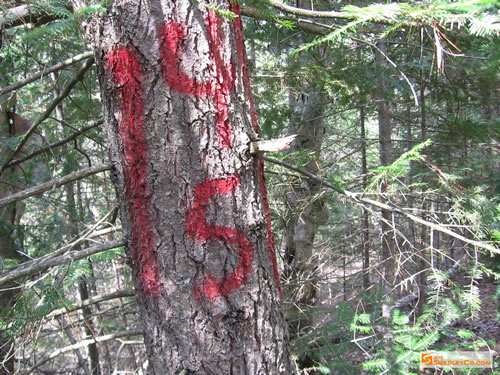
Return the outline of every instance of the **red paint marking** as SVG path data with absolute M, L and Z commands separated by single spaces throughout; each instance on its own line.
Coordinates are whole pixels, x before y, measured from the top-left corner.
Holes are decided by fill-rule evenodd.
M 219 20 L 215 12 L 209 10 L 208 15 L 205 21 L 208 31 L 209 51 L 212 64 L 211 69 L 214 79 L 204 82 L 200 82 L 188 76 L 181 67 L 183 44 L 187 34 L 186 28 L 172 20 L 165 23 L 159 30 L 160 46 L 160 53 L 162 64 L 162 72 L 165 82 L 174 90 L 183 94 L 187 94 L 196 98 L 211 98 L 215 106 L 216 130 L 220 147 L 231 149 L 231 128 L 229 120 L 229 112 L 230 94 L 235 82 L 235 70 L 231 63 L 225 65 L 221 54 L 222 44 Z
M 255 131 L 258 132 L 259 128 L 258 120 L 251 90 L 244 42 L 244 35 L 241 21 L 240 8 L 237 2 L 230 2 L 230 10 L 238 15 L 234 20 L 234 30 L 238 57 L 241 68 L 241 72 L 245 89 L 249 100 L 251 120 Z M 275 251 L 275 246 L 272 229 L 270 211 L 267 196 L 267 190 L 265 182 L 264 163 L 262 155 L 259 155 L 258 164 L 258 170 L 260 182 L 260 186 L 263 196 L 263 206 L 266 217 L 268 254 L 273 266 L 273 269 L 277 287 L 279 291 L 281 298 L 283 298 L 283 293 L 280 280 Z
M 148 160 L 147 145 L 144 133 L 144 120 L 143 97 L 141 84 L 142 80 L 142 74 L 139 62 L 135 53 L 131 50 L 120 46 L 106 54 L 105 61 L 105 68 L 111 71 L 114 84 L 119 88 L 121 99 L 121 118 L 119 122 L 121 138 L 123 142 L 125 159 L 123 163 L 125 186 L 132 231 L 131 246 L 135 270 L 141 280 L 145 295 L 157 296 L 159 292 L 160 276 L 156 253 L 156 244 L 154 238 L 153 227 L 150 217 L 151 210 L 150 206 L 149 187 L 147 181 Z
M 159 29 L 160 47 L 160 52 L 162 67 L 162 71 L 163 77 L 168 86 L 179 93 L 191 95 L 197 98 L 202 98 L 213 95 L 214 89 L 211 82 L 199 82 L 190 77 L 185 73 L 180 65 L 182 58 L 183 43 L 187 34 L 186 28 L 174 21 L 168 21 Z
M 223 179 L 218 179 L 206 180 L 202 183 L 196 186 L 194 192 L 194 198 L 190 208 L 186 213 L 186 226 L 188 235 L 197 241 L 218 241 L 236 247 L 239 257 L 237 265 L 230 275 L 217 281 L 215 277 L 210 275 L 194 287 L 195 297 L 200 300 L 202 295 L 209 300 L 221 295 L 226 296 L 241 286 L 245 281 L 252 268 L 252 263 L 254 255 L 254 246 L 247 240 L 242 232 L 232 228 L 217 225 L 206 221 L 206 217 L 209 201 L 217 195 L 227 194 L 236 190 L 240 182 L 239 176 L 235 174 Z
M 159 31 L 159 35 L 161 44 L 160 51 L 162 62 L 162 73 L 166 83 L 175 91 L 198 98 L 209 98 L 214 102 L 215 118 L 215 124 L 219 147 L 231 149 L 231 129 L 229 114 L 230 95 L 235 83 L 235 68 L 232 63 L 225 64 L 222 53 L 223 47 L 221 36 L 220 21 L 215 12 L 209 11 L 205 21 L 207 29 L 212 79 L 205 82 L 201 82 L 189 77 L 181 67 L 183 44 L 187 34 L 186 28 L 174 21 L 168 21 Z M 251 270 L 254 253 L 253 245 L 247 240 L 242 232 L 232 228 L 207 223 L 206 219 L 207 209 L 210 199 L 217 195 L 228 194 L 236 189 L 240 181 L 236 174 L 223 179 L 206 180 L 195 187 L 194 198 L 190 208 L 186 213 L 186 230 L 188 235 L 197 241 L 206 241 L 211 240 L 220 242 L 236 248 L 239 257 L 237 265 L 230 275 L 217 281 L 215 277 L 210 275 L 194 287 L 195 296 L 199 299 L 203 296 L 209 300 L 221 295 L 226 296 L 243 284 Z
M 231 127 L 229 121 L 229 112 L 230 94 L 235 82 L 235 69 L 232 63 L 225 65 L 221 53 L 223 46 L 221 38 L 220 26 L 220 22 L 219 18 L 214 11 L 209 10 L 206 21 L 208 30 L 209 43 L 211 59 L 215 63 L 216 77 L 216 88 L 214 101 L 216 108 L 216 128 L 219 139 L 220 146 L 224 148 L 231 148 Z
M 129 212 L 132 225 L 132 249 L 136 272 L 138 273 L 146 294 L 159 295 L 160 276 L 152 223 L 149 215 L 150 207 L 147 180 L 147 169 L 148 165 L 147 144 L 144 133 L 144 113 L 141 83 L 142 74 L 136 54 L 131 50 L 124 48 L 117 48 L 106 55 L 106 68 L 112 72 L 114 82 L 120 89 L 122 105 L 121 109 L 120 134 L 124 144 L 125 161 L 123 162 L 126 184 L 126 193 L 129 204 Z M 181 67 L 183 44 L 187 34 L 186 27 L 169 20 L 159 31 L 162 74 L 165 81 L 174 91 L 198 98 L 210 98 L 214 103 L 216 130 L 220 147 L 231 149 L 231 128 L 229 118 L 230 94 L 235 85 L 236 69 L 232 63 L 224 64 L 222 52 L 223 48 L 219 17 L 213 11 L 209 11 L 205 21 L 207 26 L 212 79 L 203 83 L 188 76 Z M 231 274 L 218 281 L 211 274 L 195 287 L 195 296 L 199 299 L 203 296 L 209 300 L 221 295 L 226 296 L 243 284 L 251 271 L 254 254 L 254 248 L 242 232 L 232 228 L 207 223 L 206 217 L 209 201 L 217 195 L 227 194 L 234 191 L 241 182 L 236 174 L 226 178 L 206 180 L 195 187 L 194 199 L 186 214 L 186 230 L 188 235 L 198 241 L 214 240 L 236 247 L 239 257 L 237 265 Z M 241 21 L 239 17 L 234 20 L 237 50 L 244 86 L 250 101 L 251 116 L 253 127 L 258 131 L 258 122 L 249 82 Z M 269 256 L 272 261 L 278 289 L 282 295 L 275 254 L 263 167 L 263 159 L 259 158 L 259 174 L 268 233 L 267 240 Z M 239 8 L 235 3 L 230 9 L 239 14 Z

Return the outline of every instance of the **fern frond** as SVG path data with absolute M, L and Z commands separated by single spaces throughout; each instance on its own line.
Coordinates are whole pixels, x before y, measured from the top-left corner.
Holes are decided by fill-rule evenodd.
M 487 15 L 481 18 L 473 18 L 471 22 L 470 29 L 471 33 L 483 37 L 493 35 L 500 35 L 500 17 L 497 15 Z
M 439 340 L 440 336 L 438 332 L 434 331 L 425 336 L 420 340 L 418 342 L 415 347 L 415 351 L 421 351 L 429 349 L 429 348 Z
M 343 34 L 347 33 L 349 30 L 353 31 L 358 26 L 366 22 L 367 21 L 360 19 L 362 20 L 357 20 L 350 22 L 331 33 L 323 37 L 317 38 L 313 41 L 295 49 L 291 53 L 292 56 L 297 54 L 303 51 L 305 51 L 317 46 L 326 42 L 332 42 L 338 38 Z
M 363 369 L 368 370 L 385 370 L 389 369 L 389 365 L 387 360 L 382 358 L 382 359 L 371 360 L 363 363 L 362 365 Z

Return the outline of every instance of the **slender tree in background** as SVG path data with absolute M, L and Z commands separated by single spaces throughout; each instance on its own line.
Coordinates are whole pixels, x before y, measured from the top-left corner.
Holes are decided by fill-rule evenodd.
M 295 372 L 287 347 L 286 327 L 280 308 L 280 283 L 276 265 L 263 170 L 262 158 L 250 154 L 249 143 L 258 140 L 258 126 L 249 85 L 242 29 L 238 6 L 222 0 L 207 7 L 196 1 L 167 1 L 116 1 L 94 27 L 91 37 L 97 61 L 115 181 L 121 204 L 122 219 L 132 260 L 151 371 L 155 374 L 197 373 L 202 374 L 291 374 Z M 236 13 L 234 20 L 217 14 L 229 11 Z
M 287 208 L 284 239 L 284 256 L 286 260 L 286 276 L 293 286 L 286 292 L 291 304 L 288 313 L 289 325 L 292 335 L 300 337 L 300 332 L 306 332 L 311 330 L 313 325 L 313 316 L 304 313 L 316 305 L 318 286 L 318 258 L 314 253 L 314 244 L 318 227 L 328 221 L 328 209 L 321 196 L 321 186 L 315 181 L 300 177 L 292 180 L 290 185 L 291 189 L 285 194 L 285 203 Z M 320 167 L 321 149 L 325 131 L 324 118 L 329 99 L 320 83 L 308 82 L 299 79 L 290 89 L 288 96 L 290 119 L 287 127 L 289 133 L 297 136 L 289 151 L 288 160 L 292 161 L 297 165 L 314 174 L 318 174 Z M 298 58 L 288 58 L 290 70 L 317 61 L 321 61 L 326 65 L 327 57 L 324 50 L 306 52 Z M 310 1 L 301 1 L 299 5 L 303 8 L 310 9 L 312 5 Z M 295 39 L 292 46 L 296 48 L 305 42 L 301 39 Z
M 378 40 L 375 46 L 375 61 L 377 65 L 376 92 L 375 96 L 377 104 L 378 123 L 379 133 L 379 148 L 380 166 L 386 166 L 390 165 L 393 159 L 392 142 L 392 122 L 389 102 L 388 97 L 389 96 L 387 79 L 387 52 L 387 41 L 383 38 Z M 386 209 L 382 209 L 380 222 L 381 230 L 381 251 L 383 266 L 382 276 L 385 282 L 389 285 L 394 284 L 394 267 L 395 247 L 392 221 L 393 223 L 392 213 Z M 384 195 L 387 187 L 383 182 L 380 186 L 382 201 L 385 200 Z
M 369 213 L 367 209 L 363 208 L 362 213 L 362 217 L 360 225 L 361 234 L 362 252 L 363 262 L 362 260 L 363 276 L 363 288 L 367 290 L 370 286 L 370 246 L 369 223 Z M 367 188 L 368 175 L 367 162 L 367 147 L 365 123 L 366 118 L 365 115 L 364 100 L 360 104 L 359 116 L 360 122 L 361 157 L 361 167 L 362 183 L 363 189 Z M 362 94 L 359 96 L 363 97 Z

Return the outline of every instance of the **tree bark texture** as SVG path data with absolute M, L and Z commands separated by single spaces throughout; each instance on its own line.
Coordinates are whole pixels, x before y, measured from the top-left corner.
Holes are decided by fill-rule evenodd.
M 18 250 L 22 250 L 22 237 L 19 232 L 19 222 L 24 210 L 24 203 L 20 202 L 15 202 L 0 208 L 0 256 L 11 258 L 19 258 Z M 15 106 L 15 96 L 2 95 L 0 98 L 0 137 L 4 139 L 8 139 L 24 132 L 26 126 L 16 126 L 14 122 L 14 115 L 12 111 Z M 0 198 L 9 195 L 25 188 L 26 183 L 21 166 L 7 169 L 0 177 Z M 3 164 L 6 160 L 10 151 L 8 147 L 2 147 L 0 154 L 0 164 Z M 16 119 L 22 119 L 16 114 Z
M 107 14 L 92 26 L 91 38 L 97 61 L 115 181 L 121 204 L 121 215 L 133 267 L 152 374 L 296 374 L 288 352 L 286 327 L 281 311 L 281 293 L 267 202 L 262 159 L 249 154 L 249 142 L 258 139 L 258 123 L 250 91 L 241 21 L 220 16 L 197 1 L 181 0 L 134 1 L 115 1 Z M 236 3 L 219 1 L 209 3 L 218 8 L 240 13 Z

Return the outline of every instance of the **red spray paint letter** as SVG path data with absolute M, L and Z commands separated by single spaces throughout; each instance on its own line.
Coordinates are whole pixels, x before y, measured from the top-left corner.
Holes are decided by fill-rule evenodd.
M 196 186 L 194 193 L 195 195 L 191 207 L 186 213 L 186 224 L 187 234 L 192 238 L 199 242 L 208 241 L 217 241 L 230 245 L 237 250 L 239 258 L 236 266 L 230 275 L 217 281 L 216 278 L 210 275 L 200 283 L 194 286 L 195 295 L 199 300 L 202 295 L 209 300 L 221 295 L 226 296 L 241 286 L 245 281 L 251 269 L 254 253 L 254 247 L 246 238 L 242 232 L 232 228 L 209 223 L 206 221 L 206 217 L 209 201 L 218 195 L 222 195 L 230 193 L 237 189 L 241 179 L 236 175 L 232 175 L 224 179 L 218 179 L 206 180 L 202 183 Z

